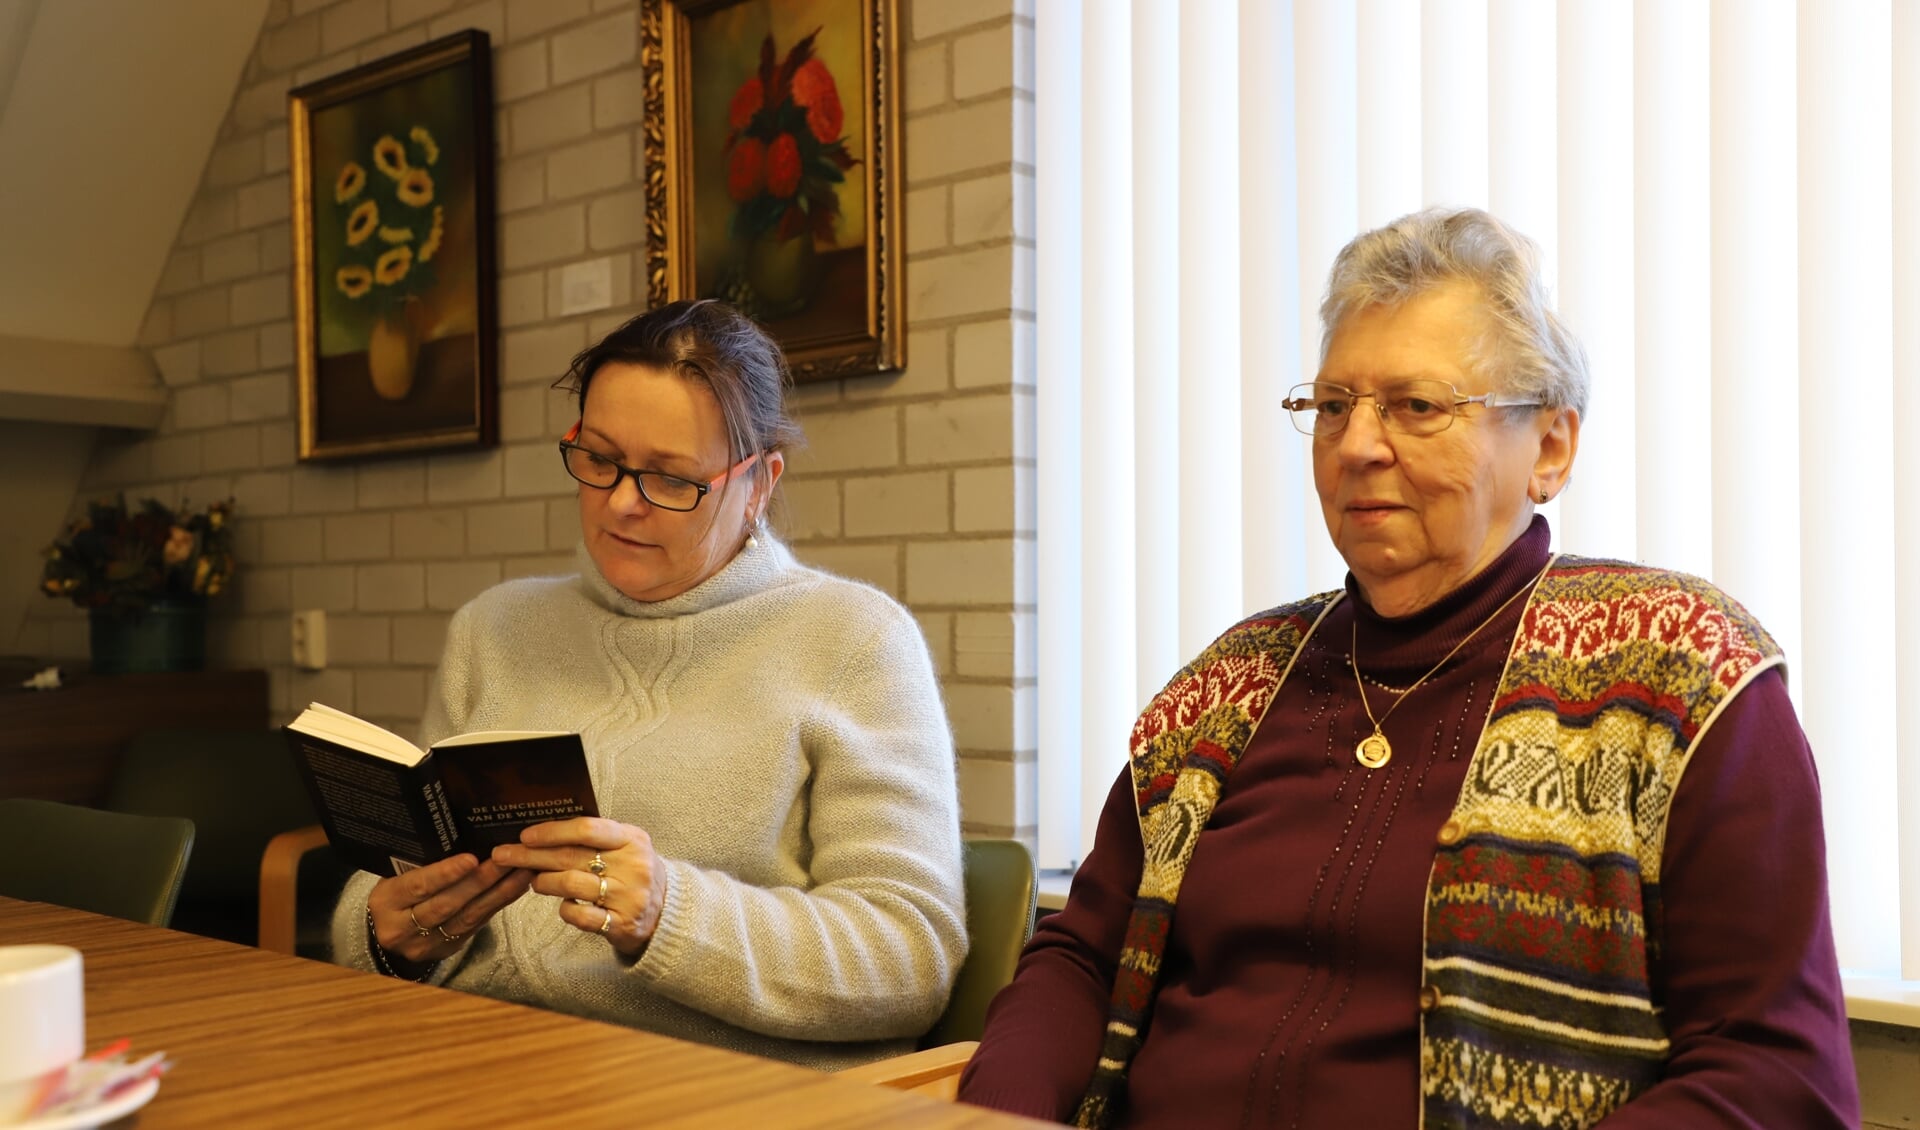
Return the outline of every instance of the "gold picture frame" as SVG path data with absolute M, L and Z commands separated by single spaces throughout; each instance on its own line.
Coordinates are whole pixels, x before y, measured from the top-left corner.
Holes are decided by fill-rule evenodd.
M 647 222 L 646 274 L 649 306 L 690 297 L 722 297 L 761 322 L 781 345 L 799 382 L 893 371 L 905 365 L 897 0 L 642 0 L 641 59 L 645 97 L 643 128 Z
M 306 461 L 493 446 L 497 441 L 497 337 L 494 238 L 494 149 L 489 36 L 470 29 L 292 90 L 289 95 L 290 172 L 293 216 L 299 460 Z

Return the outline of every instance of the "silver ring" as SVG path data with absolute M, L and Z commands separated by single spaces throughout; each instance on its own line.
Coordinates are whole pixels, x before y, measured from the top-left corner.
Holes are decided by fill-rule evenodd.
M 611 909 L 606 909 L 603 921 L 597 932 L 603 935 L 607 935 L 610 929 L 612 914 Z
M 605 874 L 608 868 L 606 862 L 600 854 L 596 853 L 588 865 L 587 870 L 597 877 Z
M 434 928 L 442 940 L 449 942 L 457 942 L 465 936 L 461 934 L 450 934 L 444 930 L 444 924 Z
M 432 932 L 429 928 L 422 926 L 415 915 L 414 908 L 409 907 L 407 912 L 418 936 L 423 937 L 430 937 Z
M 604 876 L 599 879 L 599 887 L 597 896 L 594 902 L 595 905 L 604 909 L 606 905 L 606 901 L 608 894 L 608 881 Z

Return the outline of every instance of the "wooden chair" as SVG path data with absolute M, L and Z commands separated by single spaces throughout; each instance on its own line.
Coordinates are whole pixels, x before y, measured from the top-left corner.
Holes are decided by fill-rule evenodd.
M 952 1100 L 957 1092 L 960 1077 L 984 1027 L 986 1012 L 994 996 L 1012 980 L 1020 955 L 1032 933 L 1037 892 L 1032 860 L 1023 844 L 1006 840 L 972 840 L 965 843 L 964 867 L 970 951 L 958 974 L 945 1013 L 920 1042 L 921 1051 L 841 1071 L 843 1077 Z
M 316 824 L 281 833 L 269 841 L 262 856 L 259 873 L 259 904 L 258 943 L 260 948 L 291 955 L 300 954 L 300 910 L 302 902 L 300 880 L 303 865 L 314 852 L 327 847 L 329 842 L 323 828 Z
M 36 799 L 12 798 L 0 800 L 0 893 L 15 898 L 46 902 L 158 926 L 169 925 L 194 843 L 194 824 L 187 819 L 115 813 Z
M 839 1077 L 915 1093 L 950 1102 L 956 1100 L 960 1077 L 977 1046 L 978 1041 L 965 1041 L 926 1049 L 842 1070 L 836 1073 Z

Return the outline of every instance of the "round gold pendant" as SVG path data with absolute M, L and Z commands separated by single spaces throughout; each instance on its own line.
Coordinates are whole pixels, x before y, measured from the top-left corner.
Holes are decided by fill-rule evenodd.
M 1391 760 L 1392 750 L 1389 740 L 1381 733 L 1376 731 L 1361 741 L 1355 748 L 1355 755 L 1358 762 L 1369 769 L 1376 769 L 1384 766 Z

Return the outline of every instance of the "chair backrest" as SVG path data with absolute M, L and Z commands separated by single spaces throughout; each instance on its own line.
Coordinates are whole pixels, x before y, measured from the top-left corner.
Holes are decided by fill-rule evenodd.
M 145 731 L 130 742 L 110 782 L 104 808 L 116 812 L 188 818 L 197 828 L 194 856 L 182 888 L 182 901 L 196 903 L 235 901 L 246 905 L 240 917 L 249 923 L 254 919 L 262 851 L 276 834 L 315 823 L 316 814 L 281 733 L 269 730 L 174 729 Z
M 191 820 L 115 813 L 35 799 L 0 799 L 0 895 L 61 905 L 161 926 L 169 924 L 193 844 L 194 826 Z
M 924 1048 L 980 1039 L 988 1007 L 994 996 L 1012 980 L 1019 957 L 1032 933 L 1037 893 L 1032 859 L 1024 845 L 1010 840 L 972 840 L 965 842 L 964 869 L 970 949 L 954 983 L 944 1015 L 919 1043 Z

